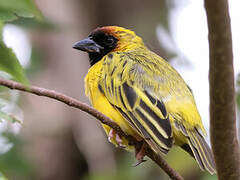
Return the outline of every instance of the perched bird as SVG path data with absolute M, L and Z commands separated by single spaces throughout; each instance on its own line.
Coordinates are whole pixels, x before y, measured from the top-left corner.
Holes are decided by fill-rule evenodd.
M 191 90 L 179 74 L 169 63 L 146 47 L 141 38 L 132 31 L 121 27 L 113 26 L 108 26 L 95 29 L 87 38 L 74 44 L 73 48 L 87 52 L 89 56 L 91 66 L 85 78 L 85 82 L 86 94 L 94 107 L 117 123 L 126 134 L 134 136 L 137 140 L 142 141 L 146 144 L 157 153 L 161 152 L 166 154 L 174 144 L 182 148 L 194 157 L 202 170 L 206 170 L 213 174 L 215 173 L 215 165 L 212 153 L 208 145 L 204 139 L 205 131 Z M 102 125 L 108 136 L 109 141 L 127 149 L 132 149 L 125 138 L 120 137 L 115 131 L 108 126 Z M 136 152 L 136 159 L 141 163 L 144 156 L 144 148 L 142 148 Z

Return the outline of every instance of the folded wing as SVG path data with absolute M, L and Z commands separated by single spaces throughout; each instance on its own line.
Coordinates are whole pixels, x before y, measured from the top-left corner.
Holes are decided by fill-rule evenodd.
M 140 135 L 144 138 L 147 143 L 158 153 L 160 151 L 166 154 L 172 146 L 173 142 L 171 125 L 169 120 L 169 116 L 165 106 L 163 102 L 155 96 L 150 87 L 140 83 L 131 77 L 131 75 L 134 71 L 138 71 L 136 64 L 131 64 L 131 61 L 126 63 L 128 59 L 126 58 L 121 59 L 118 55 L 119 59 L 114 59 L 115 61 L 120 60 L 117 66 L 111 65 L 114 63 L 108 63 L 109 59 L 106 57 L 103 68 L 104 68 L 104 76 L 103 80 L 99 83 L 99 87 L 100 91 L 104 94 L 109 101 L 122 115 L 129 123 L 132 128 Z

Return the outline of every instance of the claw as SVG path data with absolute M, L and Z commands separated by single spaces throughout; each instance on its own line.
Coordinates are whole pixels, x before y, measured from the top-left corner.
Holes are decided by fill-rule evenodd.
M 115 131 L 112 129 L 110 129 L 108 136 L 108 141 L 112 143 L 112 141 L 115 135 Z
M 146 143 L 145 145 L 144 141 L 140 149 L 137 150 L 136 148 L 136 155 L 135 156 L 137 161 L 136 164 L 133 165 L 133 167 L 135 167 L 146 161 L 147 160 L 144 160 L 145 153 L 145 149 Z
M 115 140 L 118 147 L 122 148 L 126 148 L 126 147 L 123 143 L 123 141 L 119 135 L 118 135 L 114 129 L 110 129 L 108 136 L 108 141 L 112 143 L 113 143 L 114 138 L 115 136 Z
M 123 142 L 120 136 L 116 133 L 116 140 L 118 147 L 122 148 L 126 148 L 126 147 L 123 143 L 122 145 Z
M 137 160 L 137 162 L 136 163 L 131 166 L 134 167 L 135 167 L 148 160 L 142 159 L 141 160 Z

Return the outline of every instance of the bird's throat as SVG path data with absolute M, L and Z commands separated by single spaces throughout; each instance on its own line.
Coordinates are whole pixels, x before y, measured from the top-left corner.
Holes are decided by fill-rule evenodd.
M 103 54 L 95 53 L 88 53 L 89 55 L 90 66 L 92 66 L 102 59 L 104 55 Z

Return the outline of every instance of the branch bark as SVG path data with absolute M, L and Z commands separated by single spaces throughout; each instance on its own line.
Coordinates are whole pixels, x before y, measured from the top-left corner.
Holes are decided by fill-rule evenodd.
M 117 124 L 109 118 L 95 109 L 86 104 L 79 101 L 71 97 L 65 95 L 61 93 L 51 90 L 34 86 L 26 86 L 22 84 L 18 83 L 14 81 L 4 79 L 0 79 L 0 85 L 4 86 L 8 88 L 26 92 L 34 94 L 40 96 L 44 96 L 49 98 L 54 99 L 68 105 L 69 106 L 79 109 L 93 116 L 97 119 L 102 123 L 107 125 L 114 129 L 118 134 L 124 137 L 132 144 L 137 147 L 141 146 L 142 143 L 137 141 L 134 137 L 125 134 Z M 162 157 L 158 154 L 157 154 L 148 147 L 146 150 L 146 156 L 147 156 L 153 160 L 161 168 L 166 172 L 171 179 L 176 180 L 183 180 L 183 177 L 178 173 L 172 169 Z
M 212 0 L 205 0 L 205 7 L 207 15 L 209 34 L 210 56 L 210 71 L 209 75 L 210 83 L 210 121 L 211 141 L 217 169 L 217 173 L 220 180 L 240 180 L 240 156 L 238 140 L 237 141 L 235 102 L 234 73 L 233 66 L 232 39 L 230 21 L 228 6 L 228 0 L 222 0 L 214 1 Z

